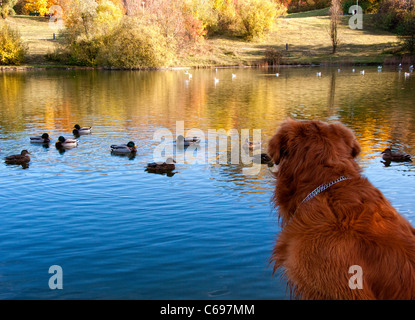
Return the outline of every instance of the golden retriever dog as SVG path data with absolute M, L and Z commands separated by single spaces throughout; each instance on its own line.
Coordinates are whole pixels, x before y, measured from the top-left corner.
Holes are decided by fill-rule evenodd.
M 354 158 L 360 153 L 360 146 L 352 131 L 340 123 L 326 123 L 319 121 L 296 121 L 288 118 L 269 141 L 268 153 L 278 167 L 278 171 L 274 173 L 277 181 L 273 200 L 277 208 L 281 227 L 271 259 L 275 271 L 280 269 L 292 296 L 297 299 L 323 299 L 327 300 L 340 299 L 415 299 L 415 230 L 406 219 L 397 212 L 383 194 L 361 175 L 361 170 Z

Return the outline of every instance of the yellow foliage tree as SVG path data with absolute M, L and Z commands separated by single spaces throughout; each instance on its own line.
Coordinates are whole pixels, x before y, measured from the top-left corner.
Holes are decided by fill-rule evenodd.
M 9 27 L 7 24 L 0 21 L 0 65 L 18 65 L 22 63 L 27 50 L 26 46 L 21 39 L 19 32 Z
M 24 7 L 28 12 L 37 12 L 41 14 L 39 15 L 44 15 L 45 13 L 49 13 L 49 8 L 58 2 L 57 0 L 25 0 L 26 3 Z

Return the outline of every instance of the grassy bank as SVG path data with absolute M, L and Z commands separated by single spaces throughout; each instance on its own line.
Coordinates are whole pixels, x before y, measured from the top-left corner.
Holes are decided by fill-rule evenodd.
M 396 35 L 380 30 L 374 26 L 372 15 L 364 15 L 363 30 L 354 30 L 349 28 L 348 23 L 350 16 L 344 16 L 339 31 L 339 35 L 341 42 L 336 55 L 331 55 L 331 45 L 328 31 L 329 25 L 328 8 L 314 11 L 290 14 L 279 20 L 277 29 L 261 42 L 248 42 L 238 39 L 221 36 L 208 39 L 191 50 L 184 51 L 177 59 L 176 66 L 204 67 L 215 66 L 252 65 L 262 64 L 265 48 L 272 47 L 283 51 L 283 64 L 344 64 L 381 63 L 399 49 L 399 43 Z M 15 16 L 7 19 L 7 23 L 17 28 L 20 32 L 29 49 L 26 66 L 37 67 L 57 67 L 58 65 L 45 59 L 46 54 L 54 51 L 60 40 L 58 36 L 53 40 L 53 30 L 49 28 L 48 19 L 41 17 Z M 285 48 L 288 43 L 288 52 Z

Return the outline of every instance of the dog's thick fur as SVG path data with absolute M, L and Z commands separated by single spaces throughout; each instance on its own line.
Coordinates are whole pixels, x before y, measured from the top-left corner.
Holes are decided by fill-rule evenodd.
M 363 176 L 355 158 L 360 153 L 360 146 L 352 131 L 340 123 L 329 124 L 319 121 L 297 121 L 289 119 L 282 123 L 277 133 L 269 140 L 268 153 L 279 168 L 275 174 L 276 184 L 274 198 L 281 224 L 281 230 L 276 243 L 271 260 L 274 265 L 274 272 L 280 268 L 295 299 L 415 299 L 415 229 L 391 205 L 384 195 Z M 352 289 L 348 282 L 355 274 L 349 272 L 349 268 L 355 265 L 361 266 L 363 289 Z M 307 202 L 302 203 L 303 199 L 318 186 L 326 184 L 337 179 L 343 175 L 350 179 L 336 183 Z

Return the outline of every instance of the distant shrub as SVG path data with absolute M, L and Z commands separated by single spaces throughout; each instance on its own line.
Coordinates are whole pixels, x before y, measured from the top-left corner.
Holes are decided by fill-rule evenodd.
M 121 7 L 112 1 L 108 0 L 69 0 L 64 8 L 65 16 L 65 29 L 62 35 L 64 41 L 63 48 L 60 48 L 60 59 L 64 62 L 71 64 L 85 66 L 97 66 L 99 63 L 99 56 L 103 48 L 106 45 L 107 37 L 119 23 L 124 15 Z M 58 59 L 57 54 L 50 54 L 49 58 Z
M 11 15 L 14 15 L 15 13 L 14 8 L 15 4 L 16 6 L 17 0 L 2 0 L 0 8 L 0 17 L 2 18 L 6 18 Z
M 410 12 L 405 12 L 402 19 L 397 27 L 397 31 L 399 35 L 399 37 L 403 43 L 403 47 L 406 51 L 407 49 L 412 56 L 415 52 L 415 11 L 408 11 Z
M 27 51 L 27 47 L 23 42 L 18 31 L 11 28 L 5 23 L 0 23 L 0 64 L 7 65 L 20 65 L 24 60 L 25 55 Z
M 235 28 L 239 21 L 236 3 L 238 3 L 234 0 L 215 0 L 214 3 L 213 8 L 218 17 L 217 24 L 217 30 L 221 33 L 226 33 L 231 31 Z
M 286 8 L 282 5 L 271 0 L 246 0 L 240 2 L 237 7 L 241 19 L 242 27 L 242 33 L 245 39 L 249 41 L 257 39 L 262 39 L 265 35 L 265 34 L 273 29 L 275 25 L 277 17 L 286 13 Z
M 330 6 L 331 0 L 305 0 L 307 1 L 301 0 L 282 0 L 282 2 L 286 7 L 288 11 L 288 13 L 292 13 L 301 12 L 320 9 L 326 8 Z
M 98 57 L 102 48 L 105 46 L 104 39 L 101 35 L 101 37 L 92 37 L 94 38 L 81 37 L 76 40 L 71 42 L 66 46 L 65 50 L 67 54 L 67 62 L 70 64 L 82 66 L 98 66 Z
M 140 19 L 125 17 L 121 24 L 113 30 L 111 34 L 106 37 L 105 46 L 103 46 L 99 56 L 99 64 L 109 66 L 121 68 L 141 68 L 166 66 L 170 64 L 174 57 L 174 41 L 170 41 L 164 36 L 156 25 L 150 25 L 143 23 Z
M 264 58 L 265 62 L 270 65 L 279 65 L 281 61 L 282 57 L 282 52 L 272 47 L 269 47 L 265 49 Z
M 359 0 L 359 5 L 362 9 L 363 13 L 372 13 L 377 12 L 379 5 L 379 1 L 377 0 Z M 349 12 L 349 8 L 354 5 L 356 5 L 356 0 L 347 0 L 342 2 L 342 9 L 344 13 L 348 14 Z
M 404 18 L 405 13 L 411 10 L 410 4 L 408 1 L 394 0 L 384 0 L 379 4 L 379 9 L 375 17 L 375 20 L 378 26 L 386 30 L 392 31 L 396 32 L 397 28 L 400 23 Z

